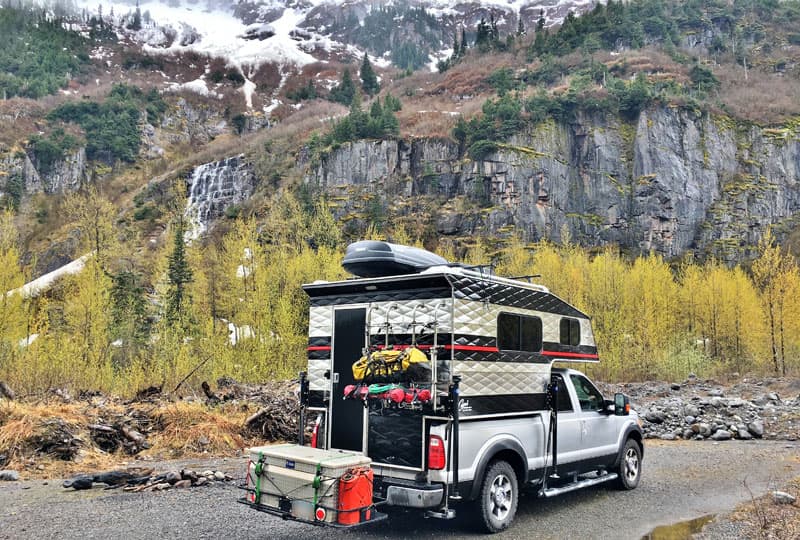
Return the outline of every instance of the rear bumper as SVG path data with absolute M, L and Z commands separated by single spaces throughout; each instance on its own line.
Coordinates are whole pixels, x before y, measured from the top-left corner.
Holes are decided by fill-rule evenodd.
M 444 496 L 444 484 L 434 484 L 387 477 L 377 477 L 374 482 L 374 495 L 376 499 L 381 499 L 387 504 L 393 506 L 421 509 L 437 508 L 442 506 Z

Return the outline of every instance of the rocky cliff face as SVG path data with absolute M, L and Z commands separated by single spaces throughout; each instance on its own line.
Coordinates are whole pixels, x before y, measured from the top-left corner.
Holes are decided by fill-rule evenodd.
M 0 179 L 2 183 L 0 190 L 7 196 L 15 190 L 21 190 L 17 195 L 37 193 L 45 193 L 49 194 L 62 193 L 78 189 L 81 184 L 89 179 L 90 172 L 87 168 L 85 148 L 80 148 L 67 154 L 64 159 L 59 161 L 45 174 L 39 172 L 29 156 L 25 152 L 19 151 L 0 158 Z M 11 187 L 10 182 L 17 182 L 17 187 Z
M 800 203 L 800 124 L 772 130 L 738 123 L 730 119 L 671 107 L 660 107 L 643 112 L 634 124 L 602 116 L 582 116 L 569 125 L 545 123 L 515 137 L 488 158 L 476 162 L 464 157 L 455 143 L 446 140 L 364 141 L 344 145 L 307 170 L 305 181 L 328 192 L 341 216 L 367 218 L 362 201 L 386 192 L 387 198 L 428 196 L 437 201 L 431 217 L 439 234 L 461 236 L 484 234 L 496 235 L 519 229 L 527 240 L 550 239 L 560 242 L 565 234 L 585 245 L 617 244 L 632 251 L 645 252 L 652 250 L 670 258 L 688 251 L 734 260 L 743 257 L 769 224 L 780 232 L 792 231 Z

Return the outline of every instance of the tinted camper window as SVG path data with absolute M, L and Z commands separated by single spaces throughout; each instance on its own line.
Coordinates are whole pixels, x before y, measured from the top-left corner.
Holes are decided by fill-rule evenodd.
M 576 346 L 580 344 L 580 339 L 581 335 L 580 328 L 580 324 L 577 319 L 565 318 L 560 319 L 560 343 L 562 344 Z
M 502 313 L 498 317 L 498 325 L 497 332 L 498 348 L 501 350 L 531 352 L 537 352 L 541 351 L 542 345 L 542 322 L 540 318 L 513 314 Z

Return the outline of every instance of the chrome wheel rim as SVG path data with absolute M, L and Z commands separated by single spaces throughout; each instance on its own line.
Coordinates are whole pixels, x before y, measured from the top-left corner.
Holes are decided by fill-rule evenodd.
M 489 502 L 489 509 L 492 516 L 499 521 L 506 519 L 511 510 L 513 499 L 513 492 L 512 485 L 509 478 L 504 474 L 498 474 L 494 479 L 490 487 Z
M 625 469 L 624 473 L 626 479 L 629 484 L 634 482 L 637 478 L 639 473 L 639 458 L 638 454 L 634 448 L 628 448 L 624 457 L 625 465 Z

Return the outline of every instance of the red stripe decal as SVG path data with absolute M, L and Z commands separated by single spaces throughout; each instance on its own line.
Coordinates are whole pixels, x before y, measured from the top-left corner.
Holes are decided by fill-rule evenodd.
M 308 346 L 307 350 L 310 351 L 329 351 L 331 350 L 331 346 Z
M 600 355 L 596 354 L 572 353 L 567 352 L 547 351 L 542 351 L 541 355 L 557 357 L 581 358 L 594 359 L 598 359 Z

